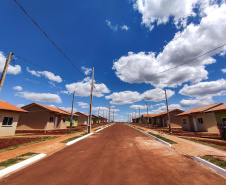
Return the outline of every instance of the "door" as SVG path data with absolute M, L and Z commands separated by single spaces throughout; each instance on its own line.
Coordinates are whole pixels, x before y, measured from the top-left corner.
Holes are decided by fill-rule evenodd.
M 197 119 L 193 118 L 194 130 L 197 131 L 198 131 L 197 127 L 196 120 Z
M 54 129 L 58 128 L 57 127 L 58 117 L 55 117 L 55 120 Z
M 163 119 L 163 126 L 164 128 L 165 119 Z

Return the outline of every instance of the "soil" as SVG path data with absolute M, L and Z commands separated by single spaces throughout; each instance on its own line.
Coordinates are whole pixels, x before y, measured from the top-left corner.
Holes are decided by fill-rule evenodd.
M 3 149 L 11 146 L 15 146 L 20 144 L 29 143 L 29 142 L 43 139 L 45 137 L 40 137 L 38 138 L 16 138 L 4 139 L 0 139 L 0 149 Z
M 211 185 L 215 184 L 220 185 L 224 185 L 226 179 L 222 176 L 214 172 L 159 142 L 124 124 L 115 124 L 72 145 L 63 149 L 56 153 L 5 178 L 0 181 L 0 185 L 5 184 L 9 185 L 28 184 L 50 184 L 59 185 L 64 184 L 95 185 L 135 185 L 140 184 L 145 185 L 154 184 L 163 185 L 167 184 L 182 185 L 190 184 L 199 185 Z
M 191 139 L 191 140 L 205 142 L 205 143 L 214 144 L 220 146 L 226 146 L 226 142 L 222 141 L 206 140 L 202 139 Z

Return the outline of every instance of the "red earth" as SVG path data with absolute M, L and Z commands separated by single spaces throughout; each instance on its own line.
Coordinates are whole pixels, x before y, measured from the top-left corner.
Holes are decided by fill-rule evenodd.
M 21 144 L 28 143 L 32 141 L 40 140 L 46 138 L 44 137 L 40 137 L 36 138 L 12 138 L 6 139 L 8 138 L 4 139 L 0 139 L 0 149 L 3 149 L 11 146 L 15 146 Z

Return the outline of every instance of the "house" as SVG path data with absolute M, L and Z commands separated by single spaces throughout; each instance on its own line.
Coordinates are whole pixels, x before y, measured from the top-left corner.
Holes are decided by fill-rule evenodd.
M 96 116 L 92 114 L 93 122 L 94 123 L 98 123 L 98 116 Z M 99 121 L 100 121 L 100 120 L 99 119 Z
M 138 117 L 132 117 L 132 123 L 137 123 L 137 121 Z
M 214 103 L 216 104 L 212 104 L 200 107 L 194 108 L 182 113 L 177 115 L 178 116 L 180 117 L 182 128 L 185 131 L 191 131 L 210 132 L 218 132 L 217 126 L 217 122 L 214 111 L 214 108 L 216 108 L 222 105 L 222 103 Z
M 10 136 L 15 134 L 15 132 L 18 122 L 19 116 L 28 112 L 24 110 L 6 102 L 0 100 L 0 136 Z
M 180 128 L 182 127 L 181 124 L 180 118 L 175 115 L 185 112 L 179 109 L 172 109 L 174 110 L 169 110 L 170 120 L 170 124 L 171 128 Z M 168 115 L 167 111 L 165 112 L 164 112 L 157 114 L 154 116 L 153 117 L 153 123 L 157 125 L 159 126 L 157 127 L 167 127 L 169 126 L 167 122 L 168 120 Z
M 157 115 L 155 114 L 144 114 L 141 116 L 141 120 L 142 124 L 148 124 L 148 118 L 149 120 L 149 124 L 153 124 L 152 117 L 153 119 L 153 116 Z
M 20 116 L 16 130 L 31 130 L 35 129 L 42 130 L 64 129 L 68 128 L 67 127 L 66 121 L 69 115 L 69 114 L 59 109 L 49 106 L 37 103 L 32 103 L 23 107 L 22 108 L 27 111 L 27 114 L 24 114 Z
M 88 119 L 89 115 L 82 112 L 76 112 L 75 114 L 79 116 L 78 119 L 78 125 L 87 125 L 88 123 Z M 92 118 L 92 122 L 93 124 L 93 120 Z
M 101 116 L 99 116 L 100 122 L 101 123 L 107 123 L 107 118 L 105 118 Z
M 226 126 L 226 104 L 221 104 L 223 105 L 220 105 L 216 107 L 206 111 L 206 113 L 210 113 L 213 112 L 215 116 L 216 120 L 217 123 L 221 123 Z
M 67 123 L 67 127 L 70 127 L 71 114 L 72 113 L 66 110 L 60 109 L 60 110 L 65 112 L 69 114 L 66 121 Z M 72 126 L 77 126 L 78 122 L 78 118 L 79 116 L 78 115 L 74 113 L 73 116 L 73 122 Z

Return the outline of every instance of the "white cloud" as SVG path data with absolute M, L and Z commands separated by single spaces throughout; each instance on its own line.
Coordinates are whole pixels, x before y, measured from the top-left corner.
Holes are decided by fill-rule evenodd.
M 224 73 L 226 73 L 226 69 L 222 69 L 220 70 Z
M 157 106 L 162 106 L 166 104 L 162 103 L 158 103 L 160 104 L 155 104 L 154 107 Z
M 85 75 L 89 75 L 92 71 L 92 68 L 87 68 L 83 66 L 81 68 L 85 74 Z
M 164 90 L 160 89 L 161 88 L 157 88 L 155 89 L 149 90 L 143 93 L 143 95 L 142 95 L 144 100 L 148 101 L 152 101 L 156 102 L 160 101 L 165 100 L 165 94 Z M 169 98 L 175 94 L 175 92 L 171 90 L 167 90 L 167 97 Z
M 22 107 L 26 105 L 24 104 L 18 104 L 17 107 L 21 108 Z
M 72 108 L 70 107 L 59 107 L 59 109 L 65 110 L 71 112 Z M 73 112 L 76 112 L 78 110 L 75 108 L 73 108 Z
M 48 105 L 55 108 L 57 106 L 53 105 Z
M 78 107 L 79 106 L 82 108 L 89 108 L 89 104 L 88 103 L 80 102 L 76 102 L 78 103 Z
M 220 56 L 225 56 L 226 52 L 226 51 L 222 51 L 219 55 Z
M 14 86 L 13 89 L 18 91 L 22 91 L 23 90 L 21 86 Z
M 130 108 L 133 109 L 140 109 L 138 108 L 143 109 L 147 109 L 147 106 L 145 105 L 131 105 Z
M 76 83 L 68 84 L 65 86 L 67 90 L 68 91 L 62 91 L 62 92 L 67 94 L 68 92 L 71 93 L 76 92 L 76 96 L 86 97 L 90 96 L 91 87 L 90 82 L 91 81 L 90 78 L 87 78 L 82 81 Z M 109 93 L 110 91 L 104 83 L 98 84 L 95 83 L 95 86 L 93 90 L 93 96 L 101 97 L 104 96 L 105 93 Z
M 123 25 L 122 27 L 121 25 L 121 29 L 127 31 L 129 30 L 129 27 L 127 25 Z
M 157 114 L 167 111 L 167 110 L 166 106 L 162 106 L 162 107 L 157 108 L 159 109 L 153 110 L 149 113 L 153 114 Z M 178 109 L 183 110 L 181 106 L 178 104 L 172 104 L 168 106 L 169 110 L 176 109 Z
M 16 75 L 20 73 L 21 73 L 21 66 L 19 65 L 14 65 L 16 66 L 9 65 L 7 72 L 7 74 L 11 74 Z M 6 58 L 3 52 L 0 52 L 0 72 L 2 72 L 4 68 L 6 60 Z
M 56 94 L 46 93 L 42 93 L 26 92 L 19 92 L 14 95 L 21 97 L 22 97 L 29 100 L 43 102 L 47 102 L 60 103 L 62 102 L 60 96 Z
M 114 31 L 117 31 L 118 29 L 118 25 L 112 25 L 111 21 L 107 20 L 106 21 L 106 25 L 107 23 L 108 27 Z
M 190 107 L 200 105 L 201 107 L 201 105 L 205 106 L 203 105 L 208 105 L 214 103 L 214 101 L 213 101 L 211 96 L 206 96 L 202 97 L 198 97 L 194 99 L 187 99 L 189 100 L 184 99 L 180 101 L 181 106 L 184 107 Z
M 41 75 L 47 78 L 48 79 L 59 83 L 63 81 L 62 80 L 60 76 L 59 75 L 55 75 L 51 72 L 47 71 L 39 71 L 29 70 L 28 66 L 27 68 L 27 71 L 32 75 L 34 75 L 38 77 L 42 76 Z
M 207 8 L 203 11 L 204 16 L 201 20 L 200 24 L 196 25 L 192 24 L 188 25 L 183 31 L 176 33 L 174 37 L 164 48 L 162 52 L 157 55 L 153 52 L 146 53 L 144 52 L 137 53 L 129 52 L 127 56 L 123 56 L 114 62 L 113 69 L 115 69 L 117 77 L 121 79 L 122 81 L 130 83 L 149 83 L 156 87 L 176 87 L 185 82 L 197 83 L 208 78 L 208 72 L 204 67 L 217 61 L 210 56 L 212 56 L 225 50 L 225 48 L 221 48 L 191 62 L 172 70 L 162 73 L 161 72 L 168 69 L 186 62 L 210 50 L 226 43 L 226 36 L 225 32 L 226 28 L 226 22 L 224 18 L 226 17 L 226 4 L 219 6 L 215 5 Z M 157 75 L 153 74 L 160 73 Z
M 131 104 L 139 101 L 142 100 L 142 96 L 136 91 L 135 92 L 129 91 L 125 91 L 121 92 L 115 92 L 112 94 L 108 96 L 105 96 L 106 99 L 112 99 L 111 103 L 114 104 L 122 105 L 125 104 Z
M 155 24 L 159 25 L 162 24 L 166 24 L 169 20 L 172 17 L 177 28 L 182 26 L 185 27 L 187 24 L 187 19 L 190 17 L 195 17 L 197 13 L 201 16 L 203 15 L 203 11 L 206 7 L 210 6 L 210 1 L 212 5 L 214 1 L 210 0 L 138 0 L 134 1 L 134 9 L 139 11 L 142 15 L 142 24 L 143 24 L 151 30 L 155 27 Z M 195 13 L 193 8 L 198 8 L 199 6 L 199 12 Z
M 47 82 L 53 87 L 56 87 L 55 83 L 51 81 Z

